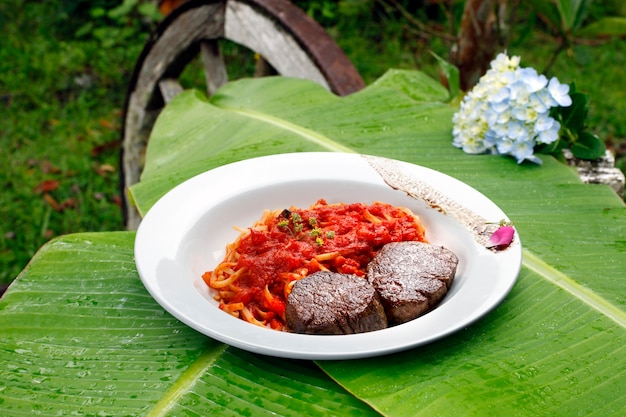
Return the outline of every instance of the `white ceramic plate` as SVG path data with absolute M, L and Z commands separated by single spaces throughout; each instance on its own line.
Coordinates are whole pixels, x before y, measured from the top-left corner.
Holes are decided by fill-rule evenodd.
M 436 171 L 404 162 L 362 155 L 341 153 L 297 153 L 255 158 L 219 167 L 194 177 L 171 190 L 150 209 L 140 225 L 135 240 L 135 261 L 144 286 L 163 308 L 192 328 L 219 341 L 250 351 L 273 356 L 306 359 L 345 359 L 387 354 L 431 342 L 458 330 L 484 316 L 503 300 L 516 281 L 521 264 L 521 245 L 517 234 L 509 249 L 494 252 L 484 247 L 487 238 L 499 220 L 507 219 L 504 213 L 486 197 L 464 183 Z M 360 202 L 368 204 L 377 201 L 408 207 L 420 217 L 426 229 L 426 237 L 431 243 L 443 245 L 455 252 L 460 260 L 454 283 L 441 304 L 431 312 L 408 323 L 378 331 L 352 335 L 303 335 L 262 328 L 237 319 L 218 309 L 211 292 L 200 276 L 222 261 L 226 245 L 239 235 L 233 226 L 248 227 L 260 218 L 264 209 L 277 209 L 291 206 L 308 207 L 322 197 L 330 202 Z

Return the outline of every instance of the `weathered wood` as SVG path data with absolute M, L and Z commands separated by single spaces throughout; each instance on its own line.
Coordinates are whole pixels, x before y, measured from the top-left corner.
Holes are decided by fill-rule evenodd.
M 624 198 L 625 186 L 625 178 L 624 174 L 620 169 L 615 167 L 615 159 L 612 153 L 607 150 L 602 158 L 594 160 L 582 160 L 574 157 L 569 149 L 564 149 L 563 154 L 568 164 L 576 169 L 577 174 L 583 183 L 592 184 L 602 184 L 610 186 L 621 198 Z
M 164 101 L 166 103 L 170 102 L 174 97 L 183 91 L 183 88 L 177 79 L 167 78 L 169 79 L 164 79 L 159 82 L 159 90 Z
M 280 22 L 280 26 L 287 30 L 313 60 L 327 81 L 331 91 L 341 96 L 347 95 L 360 90 L 365 87 L 364 81 L 354 66 L 339 46 L 318 23 L 313 20 L 301 9 L 295 6 L 288 0 L 252 0 L 246 1 L 238 0 L 244 3 L 248 3 L 263 11 L 262 14 L 271 16 Z
M 202 40 L 200 44 L 201 55 L 205 71 L 205 78 L 207 85 L 207 93 L 212 96 L 218 88 L 225 84 L 228 80 L 228 76 L 226 68 L 219 44 L 219 40 Z
M 191 13 L 183 13 L 172 18 L 172 23 L 167 19 L 146 46 L 140 58 L 131 81 L 124 114 L 122 136 L 122 147 L 120 151 L 121 183 L 123 202 L 124 220 L 128 229 L 136 229 L 141 219 L 126 195 L 126 187 L 139 181 L 145 162 L 145 151 L 151 131 L 157 116 L 166 101 L 161 94 L 159 83 L 163 78 L 177 78 L 192 57 L 197 54 L 197 39 L 202 38 L 216 39 L 223 36 L 224 29 L 225 5 L 222 1 L 200 6 Z
M 317 83 L 330 90 L 331 88 L 321 71 L 313 60 L 301 47 L 297 40 L 284 28 L 278 25 L 276 21 L 267 15 L 259 13 L 258 9 L 244 2 L 238 1 L 228 1 L 226 12 L 225 37 L 258 53 L 266 60 L 282 75 L 308 79 Z
M 343 52 L 321 26 L 288 0 L 193 0 L 184 2 L 166 16 L 144 48 L 131 79 L 124 110 L 120 158 L 121 174 L 120 183 L 123 199 L 124 222 L 128 229 L 135 229 L 141 219 L 126 195 L 126 188 L 139 181 L 144 164 L 144 153 L 154 121 L 167 101 L 180 90 L 173 83 L 196 55 L 201 54 L 204 66 L 208 93 L 212 94 L 229 79 L 219 45 L 219 39 L 227 39 L 247 47 L 260 56 L 258 63 L 262 75 L 278 73 L 284 75 L 308 79 L 316 82 L 339 95 L 345 95 L 362 89 L 365 85 L 357 71 Z

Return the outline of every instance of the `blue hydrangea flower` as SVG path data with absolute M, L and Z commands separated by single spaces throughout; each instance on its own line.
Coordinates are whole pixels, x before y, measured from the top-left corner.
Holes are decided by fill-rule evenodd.
M 572 101 L 569 95 L 569 86 L 561 83 L 554 77 L 549 80 L 532 68 L 520 68 L 520 57 L 508 57 L 505 53 L 501 53 L 490 63 L 490 68 L 471 91 L 464 97 L 459 110 L 453 117 L 453 145 L 471 154 L 488 153 L 513 156 L 519 163 L 526 161 L 541 163 L 540 159 L 534 155 L 534 149 L 537 144 L 548 144 L 558 140 L 560 124 L 549 115 L 551 107 L 560 106 L 565 107 L 571 105 Z
M 552 98 L 556 101 L 559 106 L 566 107 L 570 106 L 572 103 L 572 101 L 568 94 L 569 92 L 569 86 L 567 85 L 560 84 L 557 78 L 553 77 L 550 81 L 548 85 L 548 90 Z

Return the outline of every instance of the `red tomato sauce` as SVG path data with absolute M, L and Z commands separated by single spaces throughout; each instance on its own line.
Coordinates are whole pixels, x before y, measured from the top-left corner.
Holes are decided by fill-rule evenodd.
M 321 270 L 325 270 L 364 277 L 368 264 L 382 246 L 390 242 L 409 241 L 425 241 L 424 230 L 418 218 L 406 209 L 379 202 L 367 205 L 361 203 L 328 205 L 325 200 L 319 200 L 309 208 L 303 209 L 293 207 L 273 215 L 249 229 L 249 233 L 241 238 L 235 246 L 236 260 L 233 270 L 247 269 L 229 288 L 228 297 L 220 296 L 220 308 L 227 309 L 228 305 L 234 306 L 241 302 L 262 325 L 278 329 L 283 329 L 286 298 L 294 281 Z M 210 287 L 210 271 L 202 276 Z

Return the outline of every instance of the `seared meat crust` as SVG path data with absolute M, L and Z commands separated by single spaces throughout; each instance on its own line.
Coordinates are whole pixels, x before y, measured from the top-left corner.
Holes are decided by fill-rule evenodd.
M 373 286 L 365 279 L 350 275 L 321 271 L 303 278 L 295 283 L 288 297 L 286 307 L 286 321 L 291 331 L 308 334 L 351 334 L 379 330 L 387 327 L 387 320 L 378 295 Z
M 380 297 L 388 320 L 390 324 L 399 324 L 412 320 L 434 308 L 446 294 L 453 281 L 458 263 L 458 259 L 454 253 L 443 247 L 420 242 L 398 242 L 385 245 L 368 265 L 367 276 L 370 283 L 374 286 Z

